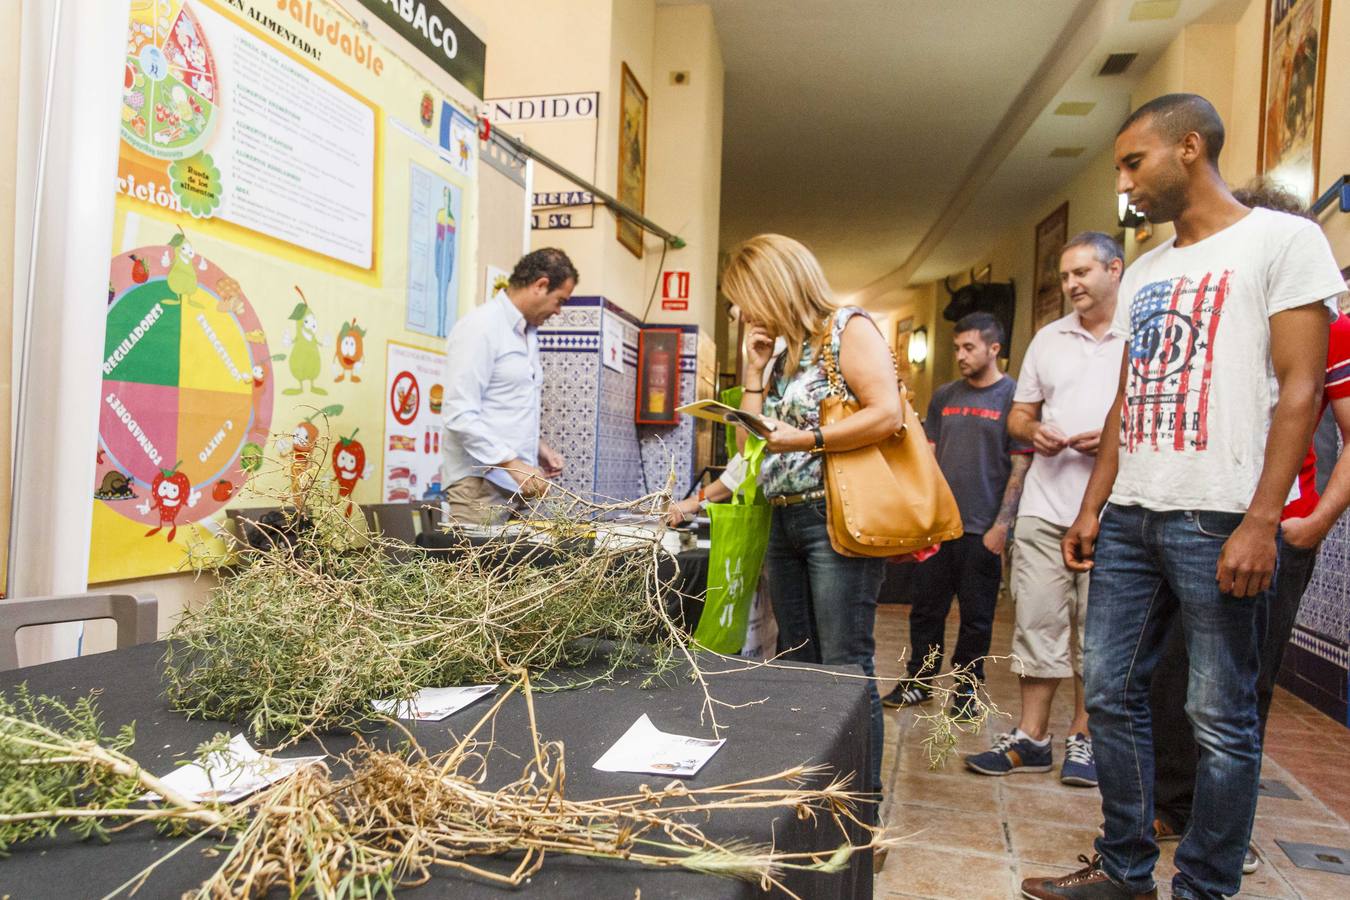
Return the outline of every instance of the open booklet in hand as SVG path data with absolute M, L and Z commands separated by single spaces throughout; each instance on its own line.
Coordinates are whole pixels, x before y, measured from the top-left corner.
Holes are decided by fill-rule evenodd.
M 737 409 L 715 400 L 708 399 L 698 401 L 678 407 L 676 412 L 685 413 L 697 417 L 730 425 L 743 427 L 759 437 L 765 437 L 777 428 L 773 422 L 757 414 Z

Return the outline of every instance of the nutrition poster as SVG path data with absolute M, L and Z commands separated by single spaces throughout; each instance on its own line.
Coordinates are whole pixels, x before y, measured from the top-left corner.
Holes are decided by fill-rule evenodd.
M 99 453 L 92 462 L 93 542 L 90 583 L 172 572 L 182 567 L 188 547 L 216 548 L 226 507 L 272 505 L 296 469 L 318 465 L 356 503 L 386 500 L 389 475 L 408 471 L 406 499 L 420 498 L 439 478 L 439 437 L 428 438 L 433 389 L 444 380 L 422 373 L 444 363 L 443 354 L 406 345 L 420 334 L 442 335 L 477 295 L 476 232 L 476 140 L 466 169 L 439 146 L 444 117 L 455 115 L 451 100 L 371 37 L 345 12 L 324 0 L 132 0 L 126 38 L 114 244 L 107 295 L 90 299 L 90 313 L 106 315 Z M 418 417 L 413 426 L 389 427 L 387 367 L 395 360 L 419 372 Z
M 384 502 L 436 500 L 442 488 L 440 474 L 441 462 L 442 409 L 448 360 L 444 352 L 391 341 L 388 345 L 385 427 L 386 442 L 383 493 Z

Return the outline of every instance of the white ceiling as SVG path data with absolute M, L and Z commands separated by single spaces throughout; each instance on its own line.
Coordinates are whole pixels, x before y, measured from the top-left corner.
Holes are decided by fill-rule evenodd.
M 800 238 L 817 253 L 836 292 L 850 295 L 889 276 L 909 284 L 936 278 L 973 264 L 1010 220 L 1070 179 L 1108 143 L 1129 107 L 1129 89 L 1185 24 L 1198 18 L 1231 21 L 1250 0 L 1181 0 L 1177 15 L 1165 21 L 1130 22 L 1132 0 L 660 0 L 660 6 L 706 1 L 713 9 L 726 71 L 721 228 L 723 248 L 756 233 L 773 230 Z M 1094 74 L 1109 52 L 1140 52 L 1127 75 L 1104 79 Z M 1086 118 L 1055 117 L 1051 111 L 1063 100 L 1085 100 L 1098 104 Z M 1056 146 L 1083 146 L 1082 156 L 1052 160 L 1047 154 Z

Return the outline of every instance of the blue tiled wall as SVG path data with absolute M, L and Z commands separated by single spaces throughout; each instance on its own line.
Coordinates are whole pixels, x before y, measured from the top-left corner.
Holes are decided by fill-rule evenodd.
M 1303 598 L 1293 636 L 1286 650 L 1279 683 L 1310 703 L 1343 723 L 1349 724 L 1347 696 L 1350 691 L 1350 540 L 1350 517 L 1342 517 L 1324 541 L 1312 580 Z
M 611 302 L 600 297 L 572 297 L 559 315 L 540 328 L 540 343 L 544 373 L 541 431 L 543 439 L 566 456 L 567 464 L 560 483 L 583 496 L 629 500 L 662 487 L 674 461 L 677 497 L 689 489 L 694 472 L 693 420 L 686 417 L 675 427 L 637 426 L 635 421 L 637 347 L 640 322 Z M 602 319 L 611 316 L 623 330 L 623 369 L 621 373 L 601 365 Z M 682 402 L 694 398 L 697 326 L 685 326 L 680 361 Z

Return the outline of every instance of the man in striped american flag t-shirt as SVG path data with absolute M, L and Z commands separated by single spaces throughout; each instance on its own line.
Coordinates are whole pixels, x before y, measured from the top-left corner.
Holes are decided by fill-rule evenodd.
M 1127 118 L 1115 141 L 1118 187 L 1153 222 L 1174 222 L 1177 235 L 1134 261 L 1122 277 L 1113 331 L 1127 342 L 1119 386 L 1079 514 L 1062 541 L 1066 565 L 1091 574 L 1084 656 L 1084 685 L 1105 822 L 1089 867 L 1062 878 L 1032 877 L 1022 883 L 1023 896 L 1037 900 L 1126 900 L 1157 897 L 1153 871 L 1159 852 L 1152 829 L 1154 755 L 1148 692 L 1170 623 L 1179 621 L 1190 661 L 1186 706 L 1200 753 L 1190 825 L 1176 851 L 1171 895 L 1179 900 L 1206 900 L 1238 893 L 1255 811 L 1261 760 L 1256 681 L 1277 553 L 1279 520 L 1314 430 L 1331 318 L 1345 286 L 1328 243 L 1315 222 L 1265 209 L 1249 209 L 1233 197 L 1218 170 L 1224 127 L 1212 104 L 1197 95 L 1173 93 L 1149 102 Z

